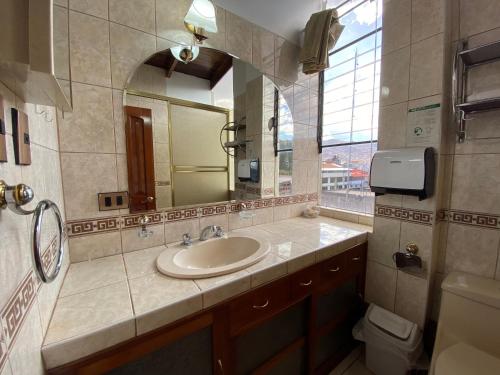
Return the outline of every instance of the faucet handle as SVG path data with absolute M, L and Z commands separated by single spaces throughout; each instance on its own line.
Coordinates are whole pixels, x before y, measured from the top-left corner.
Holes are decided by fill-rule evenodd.
M 190 234 L 188 233 L 184 233 L 182 237 L 183 241 L 182 242 L 183 245 L 188 246 L 192 245 L 192 238 Z
M 224 236 L 224 231 L 222 227 L 220 226 L 216 226 L 215 229 L 215 236 L 219 238 Z

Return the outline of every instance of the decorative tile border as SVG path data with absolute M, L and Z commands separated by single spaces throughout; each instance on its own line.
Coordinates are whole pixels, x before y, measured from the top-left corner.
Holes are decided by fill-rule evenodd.
M 375 205 L 375 216 L 382 217 L 410 222 L 423 225 L 433 225 L 433 211 L 428 211 L 412 209 L 393 206 L 381 205 Z
M 131 228 L 138 227 L 141 214 L 133 214 L 124 216 L 108 217 L 68 221 L 66 227 L 69 238 L 115 231 Z M 199 217 L 205 217 L 241 211 L 240 202 L 230 202 L 223 204 L 193 207 L 184 209 L 172 209 L 161 212 L 162 211 L 147 214 L 151 220 L 149 224 L 158 224 L 164 222 L 171 222 L 191 219 Z M 243 201 L 249 209 L 259 209 L 291 204 L 310 202 L 316 202 L 318 199 L 318 193 L 302 194 L 271 198 L 253 199 Z
M 2 370 L 6 360 L 8 351 L 11 349 L 20 330 L 42 285 L 41 281 L 39 280 L 34 271 L 30 269 L 27 274 L 13 293 L 8 300 L 6 304 L 0 311 L 0 329 L 0 342 L 0 371 Z M 54 236 L 47 247 L 42 252 L 42 262 L 44 267 L 48 269 L 53 265 L 58 248 L 57 236 Z M 63 236 L 62 241 L 66 241 L 66 236 Z
M 4 332 L 4 337 L 7 347 L 10 348 L 22 325 L 37 294 L 40 283 L 38 279 L 31 269 L 11 297 L 8 302 L 2 310 L 0 314 L 0 318 Z
M 452 223 L 471 226 L 484 228 L 489 229 L 493 229 L 500 230 L 500 216 L 492 214 L 466 211 L 458 210 L 442 210 L 439 214 L 440 220 L 445 221 Z
M 108 218 L 91 219 L 87 219 L 76 221 L 68 221 L 66 225 L 67 232 L 69 237 L 73 237 L 82 235 L 114 231 L 118 230 L 120 225 L 119 221 L 119 217 L 106 217 Z
M 198 208 L 188 208 L 190 209 L 185 209 L 173 210 L 165 212 L 165 221 L 168 222 L 178 221 L 185 220 L 193 219 L 198 217 Z
M 145 215 L 143 214 L 136 214 L 134 215 L 130 215 L 122 217 L 120 221 L 122 230 L 123 229 L 132 228 L 137 227 L 141 225 L 139 222 L 140 218 Z M 162 223 L 163 221 L 163 214 L 160 212 L 156 213 L 147 214 L 147 216 L 150 220 L 149 225 Z

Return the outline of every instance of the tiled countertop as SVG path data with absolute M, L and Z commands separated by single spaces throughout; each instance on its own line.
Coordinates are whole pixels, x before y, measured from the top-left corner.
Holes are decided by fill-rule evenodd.
M 163 326 L 278 278 L 338 254 L 353 246 L 365 242 L 370 227 L 323 217 L 313 219 L 297 218 L 236 230 L 232 232 L 267 239 L 271 245 L 271 251 L 263 260 L 241 271 L 217 277 L 193 280 L 172 278 L 159 273 L 155 265 L 156 257 L 167 248 L 174 252 L 179 247 L 178 243 L 102 258 L 88 262 L 75 263 L 70 266 L 62 287 L 42 349 L 43 355 L 47 368 L 53 368 L 86 356 Z

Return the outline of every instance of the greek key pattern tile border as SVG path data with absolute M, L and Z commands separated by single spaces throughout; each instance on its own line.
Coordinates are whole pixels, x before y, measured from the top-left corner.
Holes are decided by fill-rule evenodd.
M 124 229 L 139 227 L 139 218 L 143 215 L 137 214 L 132 215 L 118 216 L 76 220 L 71 220 L 66 223 L 66 231 L 69 238 L 102 233 L 117 231 Z M 156 224 L 193 219 L 200 217 L 204 217 L 224 214 L 228 213 L 237 212 L 241 209 L 241 202 L 224 204 L 193 207 L 182 209 L 172 209 L 162 212 L 155 212 L 147 214 L 150 220 L 149 224 Z M 317 202 L 318 198 L 318 193 L 302 194 L 280 197 L 249 200 L 244 201 L 248 209 L 259 209 L 285 205 L 309 202 Z
M 496 215 L 487 213 L 474 212 L 458 210 L 441 210 L 439 216 L 440 220 L 449 222 L 451 223 L 465 225 L 490 229 L 500 230 L 500 215 Z
M 429 225 L 429 226 L 433 224 L 433 212 L 429 211 L 419 210 L 399 207 L 384 205 L 375 205 L 375 216 L 380 217 L 405 221 L 423 225 Z
M 6 304 L 0 311 L 0 329 L 0 342 L 0 371 L 2 370 L 6 360 L 8 352 L 13 345 L 18 334 L 26 318 L 42 284 L 32 269 L 30 270 L 8 300 Z M 43 266 L 47 269 L 51 267 L 54 263 L 59 244 L 55 235 L 51 240 L 46 248 L 42 252 L 42 260 Z M 64 242 L 66 237 L 63 237 Z

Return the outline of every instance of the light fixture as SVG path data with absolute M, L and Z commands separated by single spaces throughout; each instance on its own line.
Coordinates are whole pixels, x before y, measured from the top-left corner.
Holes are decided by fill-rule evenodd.
M 207 37 L 204 32 L 217 33 L 216 13 L 214 4 L 209 0 L 193 0 L 193 1 L 184 19 L 185 26 L 201 44 Z
M 170 48 L 171 52 L 175 59 L 182 62 L 186 64 L 194 60 L 198 57 L 199 53 L 199 47 L 197 46 L 188 46 L 180 45 Z

